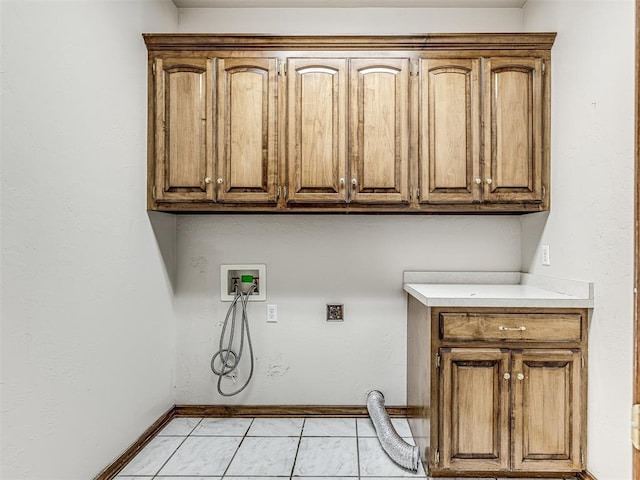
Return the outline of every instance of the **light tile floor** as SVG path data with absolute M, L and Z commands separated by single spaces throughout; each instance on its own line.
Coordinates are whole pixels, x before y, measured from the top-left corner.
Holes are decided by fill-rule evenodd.
M 426 475 L 421 465 L 417 474 L 397 466 L 382 450 L 370 419 L 363 418 L 173 418 L 115 478 L 119 480 L 239 480 L 377 480 L 385 479 L 406 480 L 426 480 Z M 398 434 L 408 442 L 414 442 L 406 419 L 393 418 L 392 422 Z

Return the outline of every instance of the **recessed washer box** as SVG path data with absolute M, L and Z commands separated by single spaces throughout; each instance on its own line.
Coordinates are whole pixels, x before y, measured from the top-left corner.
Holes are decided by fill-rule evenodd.
M 221 266 L 221 301 L 233 301 L 235 294 L 236 288 L 243 292 L 247 292 L 254 283 L 256 287 L 249 298 L 249 301 L 266 301 L 266 264 L 227 264 Z

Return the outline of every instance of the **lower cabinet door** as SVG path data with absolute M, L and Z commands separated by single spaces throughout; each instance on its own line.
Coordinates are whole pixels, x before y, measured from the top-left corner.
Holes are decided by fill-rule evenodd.
M 509 399 L 510 383 L 509 366 L 510 354 L 499 349 L 469 348 L 443 348 L 440 352 L 441 356 L 440 389 L 440 419 L 441 423 L 440 444 L 440 469 L 462 471 L 505 471 L 509 469 Z
M 557 472 L 582 470 L 582 422 L 583 415 L 582 380 L 582 360 L 580 351 L 544 349 L 546 350 L 524 350 L 520 352 L 513 352 L 512 387 L 514 392 L 513 417 L 513 471 Z

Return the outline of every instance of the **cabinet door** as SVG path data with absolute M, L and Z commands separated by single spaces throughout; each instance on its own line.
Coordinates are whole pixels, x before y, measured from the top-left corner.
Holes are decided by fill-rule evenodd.
M 211 179 L 213 172 L 213 117 L 212 94 L 213 76 L 212 59 L 187 59 L 155 59 L 155 173 L 154 196 L 157 201 L 213 201 L 215 193 Z
M 564 350 L 525 350 L 521 353 L 513 352 L 512 386 L 514 391 L 513 414 L 514 419 L 513 444 L 513 471 L 550 471 L 557 472 L 582 470 L 581 454 L 582 440 L 581 423 L 584 413 L 582 409 L 582 384 L 581 355 L 580 351 Z
M 440 409 L 441 415 L 440 468 L 461 471 L 490 471 L 509 470 L 509 379 L 505 377 L 509 370 L 509 354 L 497 349 L 469 348 L 443 349 L 441 351 L 441 376 L 440 380 L 441 402 Z
M 347 59 L 309 58 L 288 58 L 287 65 L 288 134 L 287 138 L 288 202 L 346 202 L 346 146 L 347 124 L 346 120 L 347 90 Z
M 350 106 L 349 110 L 350 122 L 350 198 L 351 202 L 376 203 L 395 203 L 408 202 L 409 110 L 409 58 L 389 58 L 385 59 L 350 59 Z
M 479 202 L 481 197 L 480 171 L 479 94 L 479 59 L 421 59 L 420 112 L 420 162 L 419 167 L 420 201 L 424 203 L 466 203 Z
M 495 202 L 542 202 L 543 132 L 544 97 L 543 92 L 543 60 L 539 58 L 490 58 L 485 60 L 484 73 L 484 138 L 485 145 L 484 158 L 484 201 Z
M 217 72 L 218 158 L 216 181 L 218 202 L 239 202 L 276 203 L 276 116 L 277 60 L 273 58 L 219 58 Z

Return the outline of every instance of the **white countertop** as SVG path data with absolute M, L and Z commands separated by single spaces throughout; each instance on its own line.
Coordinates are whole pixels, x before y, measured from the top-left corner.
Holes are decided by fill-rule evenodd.
M 440 276 L 435 272 L 405 272 L 404 290 L 428 307 L 442 306 L 481 307 L 546 307 L 593 308 L 593 283 L 584 282 L 510 272 L 485 272 L 445 272 Z

